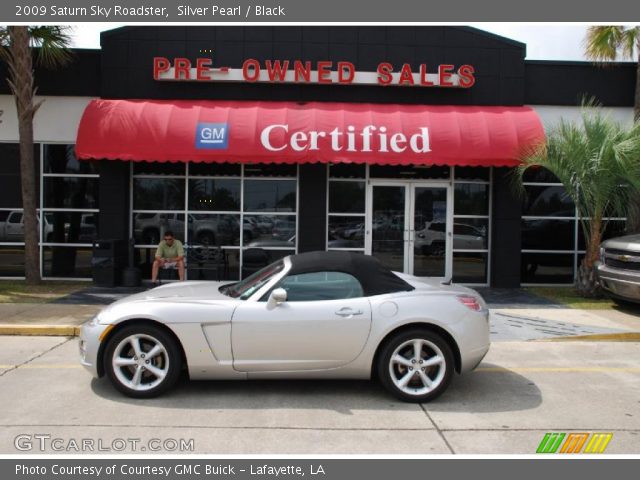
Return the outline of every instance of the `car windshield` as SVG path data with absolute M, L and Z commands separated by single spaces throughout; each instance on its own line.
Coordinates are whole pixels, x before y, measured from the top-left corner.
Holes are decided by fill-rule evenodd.
M 222 293 L 231 297 L 245 300 L 267 283 L 268 283 L 271 278 L 281 272 L 284 267 L 284 263 L 281 259 L 256 272 L 241 281 L 221 289 Z

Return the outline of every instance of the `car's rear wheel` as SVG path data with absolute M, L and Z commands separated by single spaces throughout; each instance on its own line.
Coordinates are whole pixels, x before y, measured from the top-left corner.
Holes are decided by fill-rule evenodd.
M 109 340 L 105 350 L 104 366 L 108 377 L 116 389 L 128 396 L 136 398 L 151 398 L 159 395 L 173 386 L 178 379 L 181 371 L 182 361 L 179 348 L 174 339 L 162 329 L 149 325 L 133 325 L 124 328 L 115 334 Z
M 418 403 L 431 401 L 445 391 L 451 381 L 454 369 L 454 357 L 450 346 L 441 336 L 428 330 L 418 329 L 412 329 L 398 334 L 385 345 L 378 358 L 377 370 L 382 384 L 388 391 L 403 401 L 414 402 Z

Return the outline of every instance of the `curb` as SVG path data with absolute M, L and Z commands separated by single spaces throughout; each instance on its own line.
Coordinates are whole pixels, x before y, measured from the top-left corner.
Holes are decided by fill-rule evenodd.
M 27 336 L 78 336 L 80 331 L 80 326 L 72 325 L 40 325 L 18 324 L 13 325 L 0 325 L 0 335 Z
M 598 334 L 584 335 L 561 337 L 543 339 L 537 340 L 544 342 L 561 342 L 584 341 L 598 341 L 621 342 L 640 342 L 640 332 L 626 332 L 624 333 Z

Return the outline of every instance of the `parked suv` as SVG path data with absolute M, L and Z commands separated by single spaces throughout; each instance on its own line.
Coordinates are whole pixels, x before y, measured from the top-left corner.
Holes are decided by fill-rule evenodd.
M 600 251 L 600 261 L 597 267 L 598 277 L 601 287 L 614 298 L 640 303 L 640 235 L 636 234 L 610 239 L 603 242 Z

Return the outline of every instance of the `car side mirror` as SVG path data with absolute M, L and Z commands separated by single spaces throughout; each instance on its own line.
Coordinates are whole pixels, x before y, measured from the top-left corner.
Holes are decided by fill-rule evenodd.
M 287 291 L 282 288 L 275 288 L 271 293 L 268 302 L 268 306 L 271 308 L 278 306 L 287 300 Z

